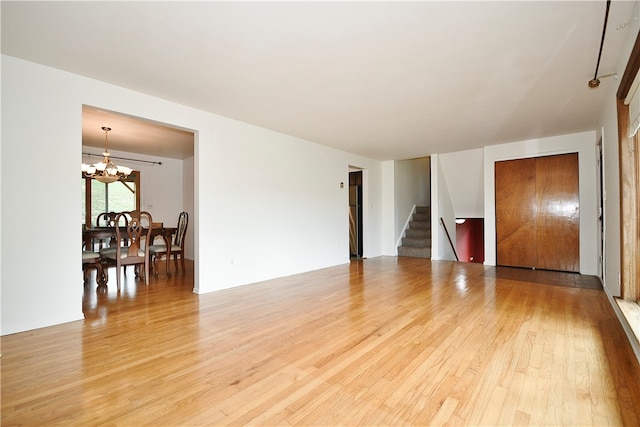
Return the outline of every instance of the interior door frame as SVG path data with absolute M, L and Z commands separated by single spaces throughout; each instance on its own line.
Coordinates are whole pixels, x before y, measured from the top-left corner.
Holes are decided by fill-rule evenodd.
M 368 215 L 368 199 L 366 190 L 368 179 L 368 174 L 366 169 L 354 166 L 349 166 L 348 173 L 348 177 L 350 178 L 352 172 L 361 173 L 361 185 L 358 192 L 357 227 L 357 238 L 358 250 L 356 254 L 358 258 L 365 258 L 365 240 L 366 226 Z M 350 210 L 349 200 L 347 200 L 348 206 Z M 351 252 L 349 248 L 350 259 L 351 257 Z M 350 179 L 347 181 L 350 185 Z
M 549 137 L 534 140 L 488 146 L 484 148 L 484 183 L 483 187 L 485 198 L 484 208 L 485 224 L 485 266 L 496 266 L 495 240 L 495 208 L 494 167 L 496 161 L 578 152 L 579 158 L 580 204 L 581 213 L 580 218 L 580 274 L 597 275 L 597 256 L 598 249 L 597 222 L 596 177 L 595 168 L 597 163 L 595 146 L 597 139 L 596 130 L 572 134 Z
M 606 251 L 605 224 L 604 187 L 605 189 L 604 160 L 603 140 L 601 135 L 596 145 L 598 166 L 597 164 L 597 183 L 598 187 L 597 191 L 598 199 L 598 234 L 599 250 L 598 259 L 599 263 L 598 268 L 598 275 L 604 284 L 606 261 L 605 263 Z

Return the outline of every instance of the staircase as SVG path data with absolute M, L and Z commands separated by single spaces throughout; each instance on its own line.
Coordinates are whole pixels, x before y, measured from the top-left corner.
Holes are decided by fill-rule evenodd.
M 429 206 L 417 207 L 405 232 L 405 237 L 402 238 L 402 245 L 398 247 L 398 256 L 402 256 L 422 258 L 431 258 L 431 211 Z

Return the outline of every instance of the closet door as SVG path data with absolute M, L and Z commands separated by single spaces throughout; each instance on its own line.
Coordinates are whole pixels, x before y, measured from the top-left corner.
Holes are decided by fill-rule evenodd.
M 496 220 L 497 264 L 504 266 L 537 267 L 537 251 L 535 246 L 536 236 L 536 208 L 535 203 L 536 195 L 535 158 L 496 162 L 495 166 L 496 206 Z
M 578 272 L 579 270 L 579 194 L 578 157 L 577 153 L 562 155 L 542 157 L 536 159 L 537 235 L 537 267 L 543 269 Z
M 576 152 L 571 154 L 495 162 L 497 265 L 526 267 L 575 272 L 579 272 L 579 211 L 578 156 Z

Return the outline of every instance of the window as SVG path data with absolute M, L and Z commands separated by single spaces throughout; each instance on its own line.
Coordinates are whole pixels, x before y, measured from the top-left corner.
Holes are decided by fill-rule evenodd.
M 96 225 L 96 219 L 99 214 L 105 212 L 116 212 L 136 210 L 140 210 L 140 171 L 135 171 L 124 181 L 117 181 L 110 184 L 101 183 L 93 179 L 86 178 L 82 178 L 82 192 L 83 196 L 82 209 L 83 226 L 91 227 Z

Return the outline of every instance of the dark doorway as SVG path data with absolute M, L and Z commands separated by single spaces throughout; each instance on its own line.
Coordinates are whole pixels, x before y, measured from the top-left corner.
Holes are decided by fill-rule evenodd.
M 362 171 L 349 172 L 349 226 L 350 234 L 349 238 L 350 246 L 350 258 L 362 258 L 363 253 L 362 208 Z
M 484 218 L 458 218 L 456 221 L 456 249 L 458 256 L 460 262 L 484 263 Z

